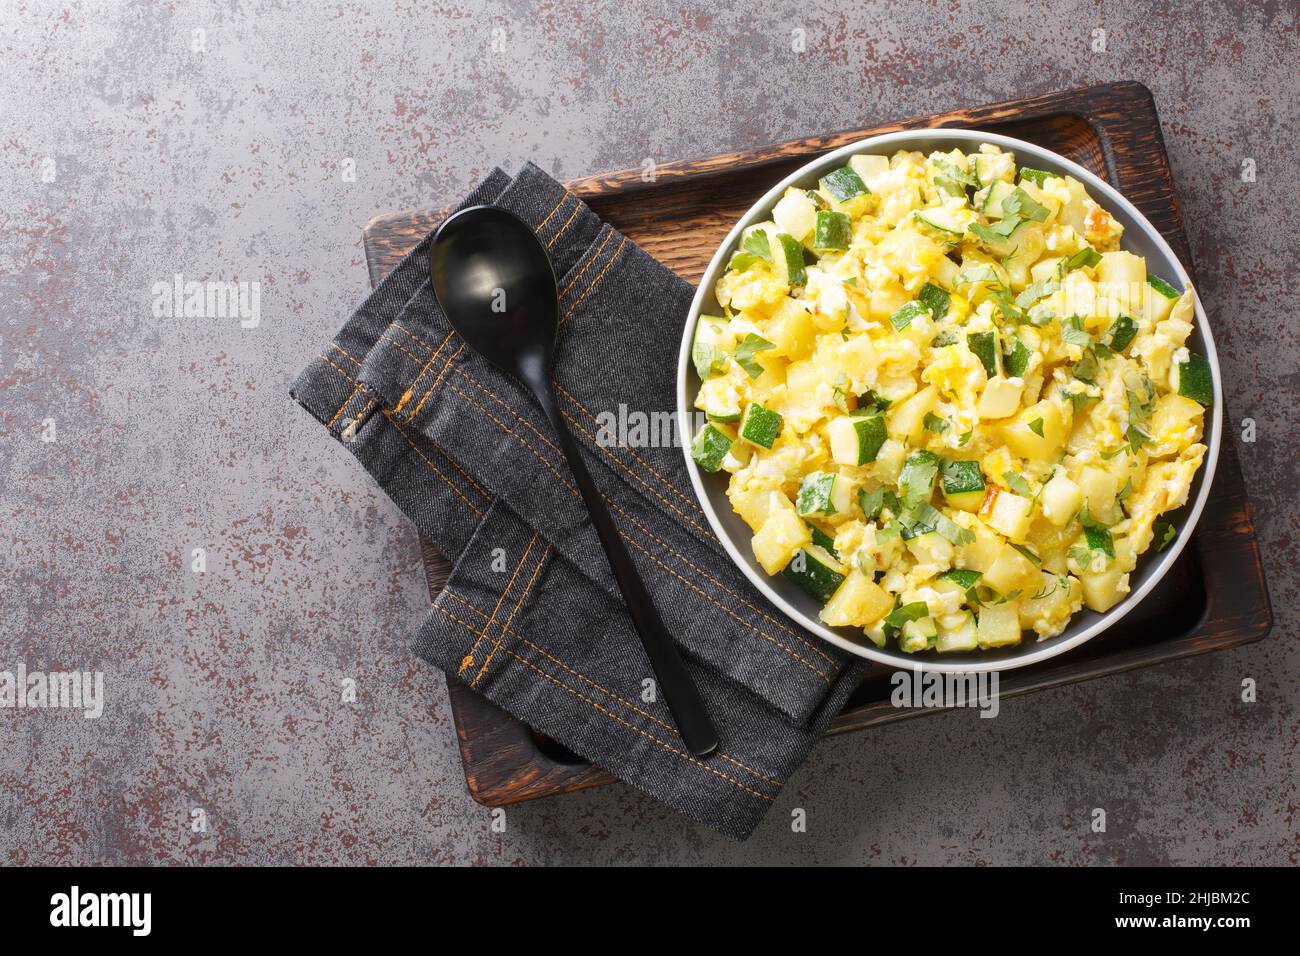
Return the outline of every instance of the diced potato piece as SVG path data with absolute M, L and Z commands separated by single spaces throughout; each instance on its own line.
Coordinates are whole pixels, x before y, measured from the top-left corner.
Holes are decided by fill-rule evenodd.
M 1010 545 L 1004 545 L 997 558 L 984 574 L 980 583 L 986 585 L 1003 596 L 1009 595 L 1017 591 L 1034 593 L 1040 573 L 1035 565 L 1026 557 Z
M 1129 575 L 1121 570 L 1116 563 L 1102 571 L 1082 574 L 1082 584 L 1084 604 L 1090 609 L 1099 612 L 1104 612 L 1119 603 L 1129 591 Z
M 807 309 L 798 301 L 786 298 L 777 309 L 766 328 L 766 337 L 774 344 L 776 353 L 792 360 L 804 358 L 810 354 L 815 343 L 817 330 Z
M 951 543 L 936 532 L 928 532 L 912 538 L 906 542 L 906 546 L 919 563 L 938 565 L 946 569 L 950 566 L 954 553 L 954 547 Z
M 1082 504 L 1082 492 L 1078 484 L 1069 478 L 1063 469 L 1059 469 L 1043 488 L 1042 507 L 1043 514 L 1057 527 L 1062 527 L 1069 523 Z
M 1014 422 L 1001 426 L 1000 432 L 1007 446 L 1017 455 L 1029 461 L 1048 462 L 1052 460 L 1065 441 L 1067 434 L 1064 420 L 1059 405 L 1050 400 L 1044 399 L 1027 408 L 1017 416 Z
M 988 380 L 980 397 L 977 410 L 982 419 L 992 419 L 1005 418 L 1015 413 L 1019 405 L 1024 383 L 1018 379 L 1010 379 L 998 376 Z
M 854 567 L 821 610 L 819 617 L 825 623 L 831 626 L 852 626 L 865 627 L 878 620 L 892 609 L 893 601 L 891 595 Z
M 887 414 L 888 429 L 891 435 L 915 440 L 919 438 L 924 428 L 924 416 L 933 409 L 937 396 L 937 388 L 931 384 L 908 399 L 890 408 Z
M 1104 295 L 1116 302 L 1129 314 L 1139 314 L 1144 300 L 1144 291 L 1146 284 L 1146 267 L 1144 258 L 1125 251 L 1103 252 L 1097 270 L 1099 284 Z
M 877 478 L 884 483 L 893 484 L 897 482 L 907 453 L 906 444 L 891 438 L 885 441 L 877 454 L 874 466 L 874 471 Z
M 977 628 L 977 640 L 981 648 L 1001 647 L 1020 643 L 1021 633 L 1016 607 L 1014 603 L 986 606 L 980 610 Z
M 773 497 L 784 498 L 780 493 L 769 488 L 760 487 L 729 493 L 729 498 L 734 509 L 750 527 L 754 531 L 758 531 L 767 520 L 773 508 Z
M 797 550 L 811 543 L 811 534 L 806 524 L 791 510 L 782 510 L 772 513 L 753 538 L 752 545 L 756 559 L 769 575 L 775 575 L 781 572 L 793 557 Z
M 1024 542 L 1031 522 L 1033 503 L 1030 499 L 1022 497 L 1004 489 L 999 489 L 988 512 L 984 517 L 987 524 L 1010 540 L 1020 543 Z
M 1040 633 L 1059 633 L 1072 614 L 1076 604 L 1081 599 L 1082 586 L 1079 580 L 1071 576 L 1060 577 L 1046 572 L 1040 572 L 1035 584 L 1035 588 L 1029 597 L 1019 602 L 1019 619 L 1023 628 L 1033 628 Z M 1043 596 L 1035 598 L 1039 593 Z
M 779 230 L 787 233 L 801 242 L 811 236 L 815 224 L 817 207 L 813 200 L 807 196 L 805 191 L 791 186 L 773 209 L 773 218 Z
M 1118 479 L 1111 473 L 1093 466 L 1087 466 L 1081 471 L 1078 483 L 1088 512 L 1092 519 L 1110 525 L 1118 522 L 1121 516 L 1117 496 L 1119 488 Z
M 978 525 L 972 530 L 973 539 L 961 546 L 958 566 L 982 572 L 987 571 L 993 564 L 1004 547 L 1004 541 L 995 533 L 982 525 Z
M 1150 428 L 1158 446 L 1168 446 L 1171 451 L 1181 450 L 1199 439 L 1201 435 L 1201 422 L 1205 408 L 1194 400 L 1178 394 L 1165 394 L 1157 400 L 1152 416 Z

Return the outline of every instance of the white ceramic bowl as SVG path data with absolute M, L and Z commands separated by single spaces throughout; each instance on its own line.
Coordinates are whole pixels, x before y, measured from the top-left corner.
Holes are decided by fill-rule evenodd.
M 733 511 L 725 494 L 726 476 L 702 473 L 690 456 L 689 441 L 683 447 L 694 490 L 712 527 L 731 558 L 761 593 L 798 625 L 848 652 L 891 666 L 950 672 L 1005 670 L 1032 664 L 1063 653 L 1095 636 L 1128 614 L 1156 585 L 1184 549 L 1206 502 L 1219 454 L 1222 424 L 1222 388 L 1218 359 L 1200 300 L 1195 303 L 1196 325 L 1188 344 L 1206 357 L 1213 375 L 1214 404 L 1208 416 L 1208 450 L 1191 490 L 1188 505 L 1172 516 L 1179 533 L 1172 547 L 1158 555 L 1152 549 L 1142 556 L 1130 579 L 1131 592 L 1125 600 L 1107 612 L 1080 611 L 1061 635 L 1038 642 L 1028 639 L 1011 649 L 944 655 L 928 652 L 907 655 L 893 648 L 878 649 L 856 628 L 829 628 L 818 619 L 819 604 L 787 580 L 767 576 L 752 555 L 750 528 Z M 683 334 L 679 357 L 677 399 L 681 434 L 693 437 L 694 399 L 700 385 L 689 356 L 698 316 L 720 312 L 713 291 L 744 228 L 766 218 L 789 186 L 813 187 L 823 173 L 846 164 L 850 156 L 862 153 L 892 154 L 901 149 L 928 153 L 960 148 L 969 153 L 986 141 L 1016 154 L 1018 164 L 1071 175 L 1083 183 L 1092 197 L 1123 224 L 1122 248 L 1145 257 L 1149 272 L 1169 279 L 1181 292 L 1187 288 L 1190 278 L 1160 234 L 1130 202 L 1094 174 L 1060 155 L 1027 142 L 985 132 L 948 128 L 896 132 L 868 138 L 825 154 L 776 184 L 738 221 L 714 255 L 694 297 Z

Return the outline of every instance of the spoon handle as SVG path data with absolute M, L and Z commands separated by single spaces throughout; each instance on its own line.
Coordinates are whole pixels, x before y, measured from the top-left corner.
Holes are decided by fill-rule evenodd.
M 719 741 L 716 730 L 695 685 L 640 576 L 628 553 L 601 495 L 590 475 L 559 409 L 549 381 L 530 383 L 553 427 L 613 571 L 624 600 L 656 677 L 665 701 L 686 747 L 697 756 L 705 756 L 716 749 Z

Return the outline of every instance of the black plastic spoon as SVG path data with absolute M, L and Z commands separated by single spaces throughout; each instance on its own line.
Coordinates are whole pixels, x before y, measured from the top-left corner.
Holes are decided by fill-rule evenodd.
M 536 397 L 555 431 L 667 704 L 686 747 L 695 755 L 705 756 L 717 748 L 718 736 L 697 689 L 635 567 L 561 415 L 551 383 L 551 371 L 559 321 L 557 282 L 548 254 L 530 227 L 509 211 L 493 206 L 474 206 L 448 217 L 439 228 L 430 249 L 430 273 L 435 297 L 454 329 L 483 357 L 501 369 L 518 377 Z

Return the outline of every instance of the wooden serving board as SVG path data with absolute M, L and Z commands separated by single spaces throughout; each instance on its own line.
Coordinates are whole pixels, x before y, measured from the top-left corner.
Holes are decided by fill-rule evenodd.
M 660 165 L 654 182 L 643 182 L 640 169 L 590 176 L 568 184 L 596 213 L 694 285 L 723 238 L 753 202 L 774 183 L 819 154 L 877 133 L 931 127 L 971 127 L 1031 141 L 1072 159 L 1113 184 L 1147 216 L 1193 275 L 1194 271 L 1153 98 L 1143 85 L 1126 82 L 959 110 L 779 144 L 762 149 Z M 1082 646 L 1049 661 L 1002 674 L 1000 694 L 1009 697 L 1258 640 L 1270 630 L 1272 618 L 1248 502 L 1234 445 L 1224 442 L 1210 499 L 1190 544 L 1157 588 L 1120 623 Z M 482 804 L 503 805 L 613 782 L 613 777 L 532 730 L 461 683 L 449 679 L 450 695 L 469 791 Z M 443 211 L 409 211 L 376 217 L 363 234 L 371 281 L 376 284 L 442 217 Z M 840 734 L 935 711 L 897 709 L 890 704 L 889 668 L 876 666 L 828 730 Z M 450 567 L 432 540 L 422 544 L 431 598 L 443 587 Z

